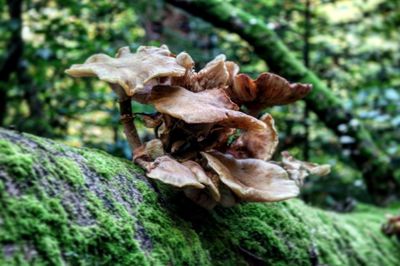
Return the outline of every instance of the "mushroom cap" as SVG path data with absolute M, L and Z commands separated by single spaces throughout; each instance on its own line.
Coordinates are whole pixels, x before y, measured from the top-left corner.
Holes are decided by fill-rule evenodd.
M 206 89 L 211 89 L 223 87 L 226 85 L 229 79 L 229 73 L 227 69 L 225 64 L 226 56 L 222 54 L 220 54 L 213 60 L 206 64 L 206 66 L 197 73 L 197 81 L 201 88 Z
M 271 163 L 256 159 L 236 159 L 232 156 L 227 154 L 223 154 L 219 152 L 201 152 L 202 156 L 206 158 L 210 167 L 218 174 L 221 181 L 223 183 L 233 191 L 233 193 L 241 199 L 247 201 L 251 201 L 268 202 L 284 200 L 297 196 L 299 193 L 299 188 L 295 181 L 290 179 L 287 172 L 283 168 L 276 164 Z
M 96 54 L 91 56 L 82 64 L 73 65 L 65 72 L 74 77 L 92 77 L 96 76 L 101 80 L 120 85 L 128 96 L 132 96 L 137 93 L 144 91 L 146 83 L 157 78 L 168 77 L 178 77 L 185 76 L 186 68 L 178 63 L 186 64 L 190 60 L 184 55 L 179 57 L 180 61 L 177 62 L 176 58 L 172 55 L 167 46 L 164 45 L 160 47 L 142 46 L 138 48 L 136 53 L 131 53 L 129 47 L 123 47 L 119 49 L 115 59 L 105 54 Z
M 254 114 L 265 108 L 277 105 L 285 105 L 296 101 L 303 98 L 311 91 L 312 87 L 310 84 L 290 83 L 285 79 L 275 74 L 269 73 L 263 73 L 255 80 L 251 79 L 248 75 L 243 74 L 239 74 L 234 77 L 233 86 L 229 86 L 228 93 L 229 95 L 235 102 L 244 103 Z
M 150 166 L 150 169 L 147 174 L 148 177 L 159 180 L 167 184 L 180 188 L 188 187 L 197 188 L 204 188 L 205 186 L 199 182 L 197 178 L 188 167 L 185 166 L 172 158 L 168 156 L 161 156 L 154 161 Z
M 250 130 L 242 133 L 232 144 L 229 149 L 229 153 L 233 154 L 238 158 L 254 158 L 264 160 L 269 160 L 274 153 L 279 142 L 279 138 L 278 135 L 273 118 L 270 114 L 266 113 L 259 119 L 266 125 L 265 129 L 259 130 Z
M 194 161 L 189 160 L 183 163 L 182 164 L 190 169 L 192 172 L 196 177 L 199 182 L 206 186 L 206 187 L 209 191 L 212 197 L 215 201 L 219 201 L 221 197 L 219 192 L 218 189 L 218 180 L 214 180 L 208 176 L 204 170 L 199 164 Z
M 285 151 L 281 153 L 282 155 L 282 164 L 284 169 L 289 173 L 290 177 L 298 183 L 298 185 L 302 185 L 305 178 L 306 177 L 311 174 L 320 176 L 324 176 L 330 174 L 331 166 L 327 164 L 320 165 L 315 163 L 308 162 L 297 160 L 286 151 Z
M 246 130 L 255 129 L 263 129 L 266 127 L 264 123 L 253 117 L 239 111 L 236 111 L 239 107 L 231 101 L 224 91 L 219 89 L 207 90 L 195 93 L 178 86 L 155 86 L 152 90 L 149 102 L 153 104 L 157 111 L 166 114 L 184 121 L 189 124 L 214 123 L 218 123 L 227 127 L 246 129 Z

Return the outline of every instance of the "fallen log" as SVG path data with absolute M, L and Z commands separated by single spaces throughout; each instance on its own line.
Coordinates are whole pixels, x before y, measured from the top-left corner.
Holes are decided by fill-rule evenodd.
M 400 261 L 400 246 L 398 242 L 383 235 L 380 228 L 385 219 L 384 214 L 392 210 L 361 205 L 352 214 L 338 214 L 313 208 L 296 199 L 283 202 L 266 204 L 257 203 L 241 204 L 231 208 L 218 207 L 209 212 L 195 205 L 180 193 L 158 183 L 154 187 L 143 175 L 143 171 L 131 162 L 114 157 L 102 151 L 84 148 L 73 148 L 54 141 L 12 131 L 0 129 L 0 265 L 19 265 L 24 264 L 47 265 L 270 265 L 397 265 Z

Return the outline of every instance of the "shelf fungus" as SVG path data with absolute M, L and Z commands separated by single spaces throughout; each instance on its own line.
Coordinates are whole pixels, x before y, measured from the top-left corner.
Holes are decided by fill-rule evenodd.
M 121 118 L 126 136 L 133 153 L 133 161 L 145 169 L 148 178 L 160 181 L 182 190 L 186 196 L 204 208 L 210 209 L 218 204 L 228 207 L 244 201 L 251 202 L 267 202 L 284 200 L 297 196 L 304 179 L 308 174 L 325 175 L 330 171 L 329 165 L 319 165 L 294 159 L 288 152 L 282 152 L 282 162 L 271 161 L 277 148 L 278 142 L 278 135 L 272 115 L 259 113 L 271 106 L 288 104 L 303 98 L 309 93 L 312 87 L 307 84 L 292 84 L 280 76 L 270 73 L 263 73 L 255 80 L 244 74 L 239 73 L 239 66 L 233 62 L 227 61 L 225 55 L 219 55 L 198 72 L 194 71 L 194 62 L 188 53 L 183 52 L 175 56 L 165 44 L 159 47 L 142 46 L 134 54 L 126 47 L 120 49 L 115 58 L 102 54 L 93 55 L 82 64 L 72 66 L 65 72 L 74 77 L 96 77 L 109 83 L 119 98 Z M 135 116 L 139 116 L 145 126 L 154 129 L 156 137 L 145 143 L 141 142 L 133 122 Z M 154 105 L 156 114 L 132 114 L 131 101 Z

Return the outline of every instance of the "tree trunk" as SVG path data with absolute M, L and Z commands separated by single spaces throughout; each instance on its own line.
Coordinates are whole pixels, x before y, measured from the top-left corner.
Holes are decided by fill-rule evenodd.
M 8 13 L 10 18 L 8 22 L 9 23 L 8 27 L 10 27 L 11 36 L 7 46 L 9 49 L 2 64 L 0 68 L 0 125 L 2 125 L 7 113 L 7 100 L 8 96 L 7 89 L 8 91 L 7 83 L 10 79 L 12 73 L 16 72 L 19 66 L 23 51 L 23 42 L 21 33 L 22 29 L 22 0 L 7 0 L 8 9 Z
M 26 134 L 0 129 L 0 265 L 40 264 L 47 265 L 264 265 L 397 265 L 400 260 L 399 244 L 396 240 L 385 237 L 380 230 L 380 224 L 385 221 L 386 210 L 364 206 L 352 214 L 337 214 L 312 208 L 297 200 L 266 204 L 257 203 L 243 204 L 230 208 L 218 207 L 212 211 L 203 210 L 186 199 L 183 194 L 157 183 L 157 191 L 144 177 L 141 170 L 131 162 L 113 157 L 101 151 L 68 147 L 59 143 Z
M 377 203 L 384 203 L 392 194 L 400 192 L 400 186 L 393 177 L 394 166 L 390 159 L 374 142 L 369 133 L 364 127 L 343 105 L 340 98 L 336 97 L 322 80 L 304 66 L 289 50 L 278 37 L 264 22 L 240 9 L 234 7 L 226 1 L 214 0 L 167 0 L 165 1 L 207 21 L 218 27 L 238 34 L 252 46 L 256 54 L 266 62 L 272 71 L 285 77 L 294 82 L 309 83 L 313 85 L 313 91 L 305 99 L 309 109 L 316 113 L 320 120 L 339 137 L 345 135 L 351 137 L 354 141 L 351 145 L 347 144 L 346 148 L 351 150 L 351 158 L 354 163 L 362 172 L 369 192 Z M 343 124 L 348 126 L 348 132 L 339 132 L 339 126 Z

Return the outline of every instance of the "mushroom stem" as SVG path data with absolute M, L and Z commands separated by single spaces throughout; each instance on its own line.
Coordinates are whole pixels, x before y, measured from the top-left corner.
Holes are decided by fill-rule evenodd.
M 141 141 L 137 132 L 136 125 L 135 127 L 134 121 L 134 117 L 132 113 L 131 100 L 132 99 L 128 99 L 120 101 L 119 100 L 120 109 L 121 121 L 123 125 L 125 134 L 131 149 L 133 153 L 136 148 L 140 146 L 141 146 Z

